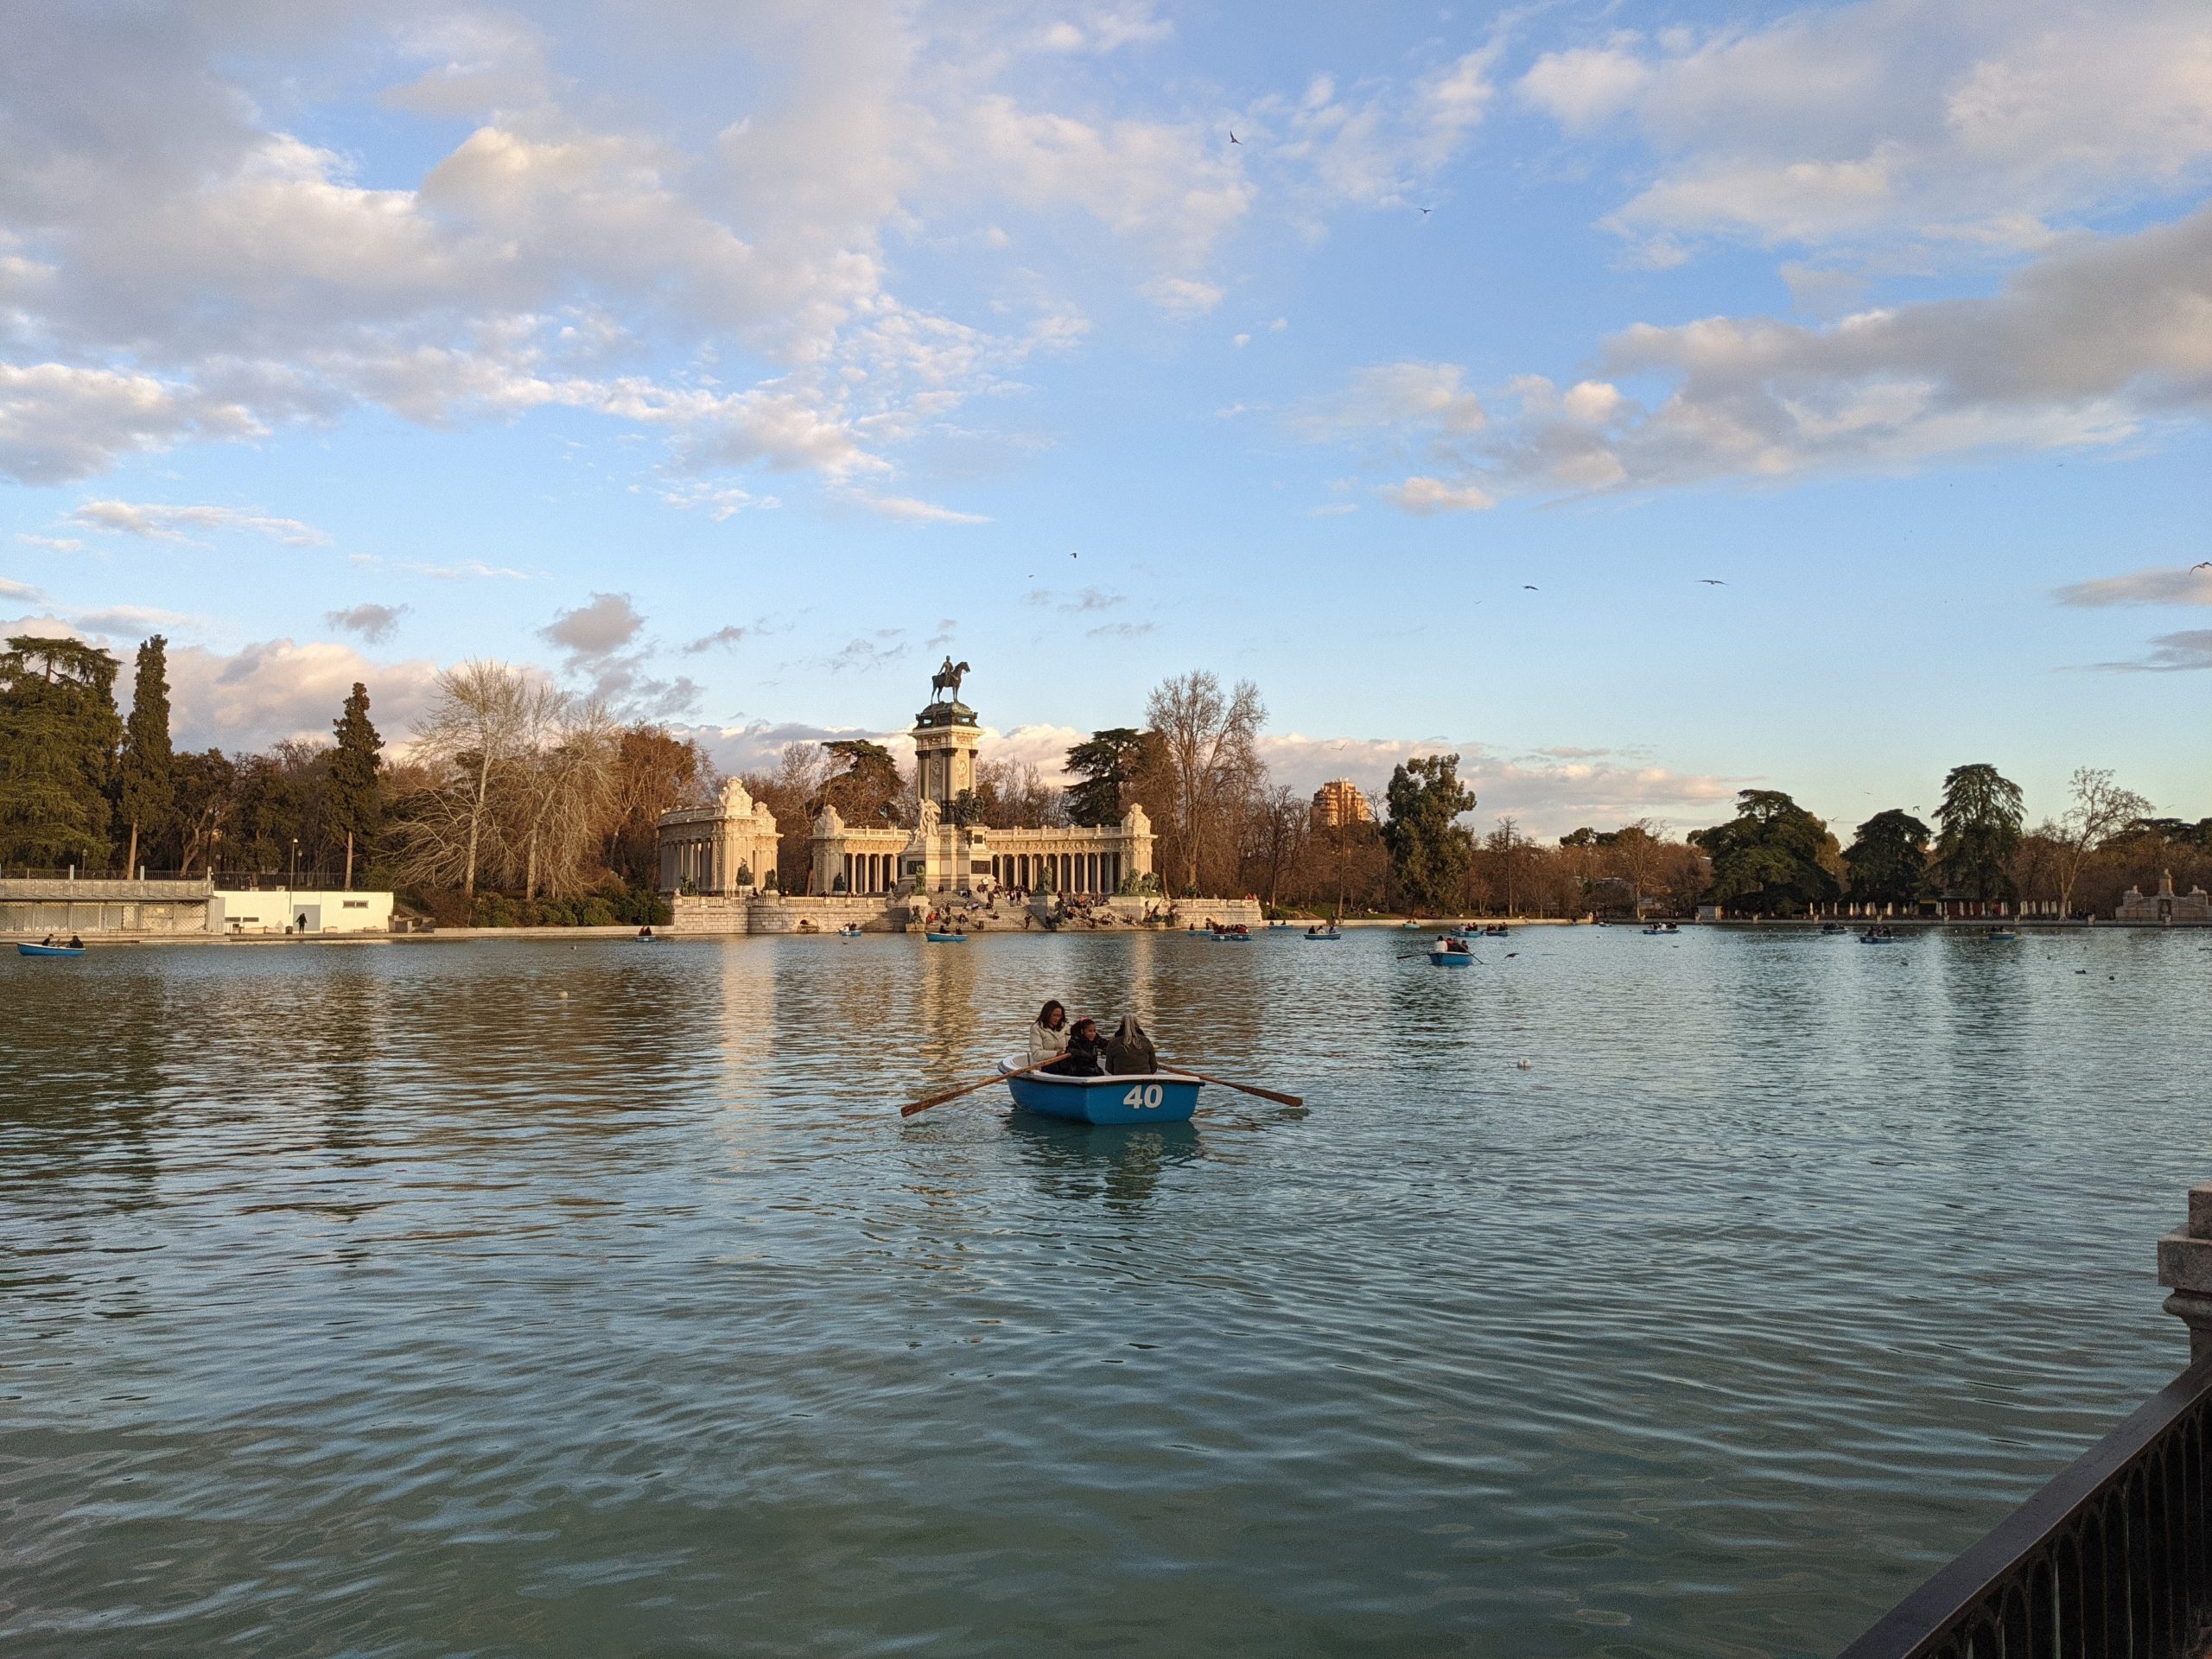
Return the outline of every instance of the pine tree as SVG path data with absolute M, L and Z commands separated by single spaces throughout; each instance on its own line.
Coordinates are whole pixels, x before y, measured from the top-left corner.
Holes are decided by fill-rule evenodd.
M 137 872 L 140 845 L 167 848 L 174 819 L 175 771 L 169 727 L 168 688 L 165 673 L 165 638 L 157 634 L 143 643 L 137 652 L 131 712 L 127 721 L 118 772 L 118 828 L 127 830 L 129 842 L 124 868 L 126 876 Z
M 15 636 L 0 656 L 0 862 L 53 867 L 67 863 L 104 866 L 111 850 L 110 789 L 121 731 L 111 696 L 119 663 L 102 651 L 73 639 Z
M 334 727 L 337 742 L 329 764 L 327 817 L 334 836 L 351 836 L 362 847 L 372 841 L 381 820 L 381 738 L 369 718 L 370 700 L 363 683 L 355 683 Z

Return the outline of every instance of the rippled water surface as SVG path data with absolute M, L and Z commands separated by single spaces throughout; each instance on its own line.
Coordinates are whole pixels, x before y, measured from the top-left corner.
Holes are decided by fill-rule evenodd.
M 2152 1281 L 2152 1247 L 2206 1167 L 2208 938 L 2113 931 L 2002 946 L 1958 935 L 1876 949 L 1804 933 L 1525 929 L 1462 972 L 1396 960 L 1405 938 L 1001 937 L 941 948 L 904 938 L 111 948 L 79 963 L 0 961 L 0 1647 L 13 1654 L 999 1654 L 1817 1655 L 1830 1652 L 2179 1367 L 2184 1344 Z M 1210 1090 L 1191 1128 L 1087 1129 L 1010 1116 L 999 1087 L 902 1123 L 896 1104 L 987 1069 L 1048 993 L 1086 1011 L 1147 1014 L 1166 1056 L 1305 1095 L 1301 1111 Z

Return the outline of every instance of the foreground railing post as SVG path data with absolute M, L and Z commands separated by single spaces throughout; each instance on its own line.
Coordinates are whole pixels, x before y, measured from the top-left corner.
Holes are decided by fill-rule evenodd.
M 2190 1361 L 2193 1364 L 2212 1357 L 2212 1182 L 2193 1186 L 2189 1192 L 2187 1222 L 2182 1230 L 2161 1237 L 2158 1249 L 2158 1281 L 2171 1290 L 2163 1306 L 2186 1324 L 2190 1332 Z

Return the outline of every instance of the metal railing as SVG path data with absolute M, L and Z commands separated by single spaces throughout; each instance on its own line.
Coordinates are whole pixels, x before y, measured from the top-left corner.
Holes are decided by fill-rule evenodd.
M 1990 1533 L 1907 1598 L 1846 1650 L 1840 1659 L 2196 1659 L 2212 1628 L 2212 1357 L 2194 1363 Z

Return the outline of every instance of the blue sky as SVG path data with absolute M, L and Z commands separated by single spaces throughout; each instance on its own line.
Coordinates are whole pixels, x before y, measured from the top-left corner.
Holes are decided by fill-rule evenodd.
M 2075 766 L 2110 766 L 2168 812 L 2212 813 L 2200 735 L 2212 685 L 2212 12 L 2177 3 L 1452 8 L 1011 4 L 725 7 L 686 0 L 477 10 L 400 3 L 300 8 L 231 3 L 43 9 L 0 66 L 0 613 L 128 647 L 156 626 L 171 639 L 181 736 L 234 747 L 326 725 L 356 677 L 397 735 L 441 664 L 498 655 L 699 734 L 734 768 L 796 735 L 903 726 L 948 651 L 1005 751 L 1047 761 L 1077 732 L 1138 720 L 1148 685 L 1194 665 L 1260 684 L 1281 775 L 1379 782 L 1405 753 L 1459 747 L 1484 804 L 1548 831 L 1649 814 L 1694 826 L 1746 784 L 1785 788 L 1844 827 L 1888 804 L 1930 806 L 1949 765 L 1993 760 L 2052 813 Z

